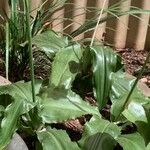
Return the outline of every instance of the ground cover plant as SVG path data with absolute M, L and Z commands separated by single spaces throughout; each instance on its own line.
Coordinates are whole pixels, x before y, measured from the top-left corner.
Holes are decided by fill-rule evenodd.
M 148 61 L 149 53 L 142 70 L 137 78 L 126 73 L 120 57 L 110 47 L 100 44 L 88 45 L 84 45 L 70 39 L 70 36 L 61 36 L 50 29 L 39 33 L 32 37 L 30 26 L 30 16 L 28 0 L 24 0 L 24 4 L 26 25 L 27 27 L 26 32 L 27 36 L 26 39 L 27 53 L 30 59 L 31 81 L 27 82 L 21 81 L 8 85 L 0 86 L 0 149 L 4 149 L 10 141 L 13 135 L 16 131 L 26 138 L 26 137 L 30 139 L 29 144 L 30 142 L 31 149 L 58 150 L 82 149 L 96 150 L 100 149 L 105 150 L 121 149 L 128 150 L 149 150 L 150 144 L 150 138 L 149 134 L 150 128 L 150 99 L 147 93 L 139 86 L 143 83 L 137 83 Z M 34 80 L 34 73 L 32 45 L 44 52 L 51 61 L 51 69 L 48 80 Z

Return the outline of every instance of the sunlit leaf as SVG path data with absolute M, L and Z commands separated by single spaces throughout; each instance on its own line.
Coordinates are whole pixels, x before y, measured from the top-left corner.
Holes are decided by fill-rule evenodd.
M 111 120 L 113 121 L 119 119 L 118 117 L 123 113 L 124 116 L 130 121 L 134 123 L 137 121 L 147 121 L 146 116 L 145 109 L 144 111 L 143 105 L 148 103 L 149 101 L 148 97 L 146 97 L 138 87 L 136 87 L 131 96 L 128 102 L 126 100 L 127 97 L 130 90 L 131 90 L 132 86 L 135 81 L 135 77 L 132 76 L 122 72 L 123 71 L 120 71 L 111 75 L 112 81 L 112 86 L 110 94 L 111 102 L 112 100 L 111 113 Z
M 137 127 L 138 132 L 141 134 L 144 139 L 146 144 L 148 144 L 150 141 L 150 134 L 149 136 L 150 130 L 150 104 L 146 104 L 145 106 L 144 104 L 144 108 L 146 113 L 147 118 L 147 122 L 138 121 L 135 123 Z
M 118 143 L 123 147 L 123 150 L 145 150 L 145 144 L 144 140 L 140 134 L 138 133 L 134 133 L 132 134 L 128 134 L 119 136 L 117 139 Z
M 146 148 L 146 150 L 150 150 L 150 143 L 149 143 Z
M 84 146 L 84 149 L 87 150 L 114 150 L 114 148 L 116 144 L 116 142 L 109 134 L 105 133 L 97 133 L 93 135 L 86 139 Z
M 6 118 L 5 116 L 1 122 L 0 133 L 0 149 L 2 149 L 9 143 L 11 138 L 14 133 L 14 132 L 17 128 L 17 125 L 18 119 L 22 112 L 23 102 L 22 100 L 14 102 L 6 108 L 5 113 L 4 111 Z
M 63 37 L 60 36 L 55 33 L 54 31 L 49 30 L 47 31 L 37 35 L 32 39 L 32 43 L 42 50 L 42 51 L 46 53 L 46 54 L 49 58 L 53 58 L 56 52 L 57 52 L 68 45 L 68 41 L 67 38 Z
M 63 87 L 67 89 L 69 89 L 71 86 L 71 84 L 75 77 L 78 72 L 79 72 L 80 68 L 80 58 L 81 60 L 83 50 L 82 49 L 80 46 L 81 45 L 74 45 L 67 47 L 63 49 L 57 53 L 54 60 L 52 64 L 52 71 L 50 77 L 50 84 L 51 84 L 55 87 Z
M 110 77 L 112 72 L 115 72 L 122 67 L 120 60 L 117 54 L 114 53 L 111 48 L 102 46 L 94 46 L 96 47 L 91 47 L 91 51 L 93 58 L 92 66 L 93 70 L 93 73 L 94 87 L 96 91 L 96 98 L 99 105 L 99 109 L 102 109 L 106 104 L 108 102 L 109 94 L 111 87 L 111 79 Z
M 37 132 L 38 138 L 42 145 L 43 149 L 44 150 L 80 150 L 80 149 L 77 144 L 77 143 L 71 141 L 69 137 L 66 132 L 67 131 L 52 129 L 49 128 L 48 130 L 39 131 Z
M 134 123 L 137 121 L 140 121 L 147 122 L 147 119 L 145 111 L 143 107 L 140 103 L 132 102 L 128 105 L 128 106 L 123 112 L 122 114 L 130 121 Z
M 104 132 L 105 133 L 109 134 L 112 138 L 116 139 L 121 133 L 120 132 L 120 128 L 116 125 L 108 121 L 103 119 L 98 116 L 96 116 L 94 115 L 91 119 L 90 121 L 85 124 L 84 132 L 82 138 L 79 142 L 80 146 L 83 147 L 85 146 L 86 142 L 86 141 L 89 137 L 98 133 L 100 133 L 102 136 Z M 99 142 L 101 142 L 100 139 Z
M 2 86 L 0 86 L 0 104 L 5 108 L 3 111 L 3 115 L 1 119 L 0 134 L 0 149 L 2 149 L 9 143 L 12 136 L 17 128 L 18 118 L 19 120 L 20 115 L 21 115 L 28 112 L 34 107 L 35 107 L 35 103 L 33 103 L 32 98 L 31 82 L 26 83 L 20 82 L 16 82 L 18 83 Z M 40 88 L 41 83 L 40 82 L 35 85 L 35 93 L 38 93 Z
M 47 123 L 62 122 L 66 120 L 73 119 L 74 119 L 83 115 L 88 114 L 95 114 L 99 115 L 99 112 L 97 108 L 98 107 L 92 106 L 88 103 L 84 101 L 76 94 L 70 91 L 67 93 L 61 93 L 56 91 L 56 93 L 54 90 L 53 94 L 54 94 L 53 96 L 51 92 L 51 96 L 48 98 L 42 99 L 41 104 L 38 109 L 39 109 L 38 114 L 39 112 L 39 115 L 42 119 L 43 123 Z

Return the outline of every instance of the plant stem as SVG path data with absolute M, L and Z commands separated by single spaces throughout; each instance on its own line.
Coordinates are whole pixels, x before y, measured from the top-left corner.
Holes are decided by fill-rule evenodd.
M 31 79 L 32 93 L 33 102 L 35 102 L 35 89 L 34 84 L 35 86 L 34 73 L 34 67 L 33 60 L 32 45 L 32 38 L 30 26 L 30 14 L 29 10 L 30 6 L 29 4 L 29 0 L 25 0 L 25 4 L 26 18 L 27 28 L 28 42 L 29 53 L 30 65 L 30 69 Z
M 8 71 L 9 73 L 9 24 L 7 21 L 6 26 L 6 77 L 7 81 L 9 78 Z

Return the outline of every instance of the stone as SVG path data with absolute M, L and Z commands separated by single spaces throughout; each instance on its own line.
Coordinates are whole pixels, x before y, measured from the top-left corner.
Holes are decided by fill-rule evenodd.
M 28 149 L 25 143 L 21 137 L 20 138 L 19 134 L 15 133 L 12 139 L 10 144 L 9 144 L 5 150 L 28 150 Z

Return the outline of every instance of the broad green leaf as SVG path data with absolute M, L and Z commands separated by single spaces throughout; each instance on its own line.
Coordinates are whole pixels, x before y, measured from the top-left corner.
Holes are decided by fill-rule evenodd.
M 22 112 L 23 102 L 22 100 L 18 101 L 15 101 L 12 103 L 7 107 L 6 106 L 5 112 L 5 116 L 1 122 L 0 133 L 0 149 L 2 149 L 8 144 L 9 144 L 10 141 L 12 136 L 17 128 L 17 125 L 18 119 Z
M 88 72 L 90 67 L 91 67 L 91 55 L 90 48 L 88 47 L 86 47 L 83 53 L 82 62 L 82 70 L 84 74 L 88 74 L 86 73 Z
M 53 129 L 49 129 L 47 130 L 39 131 L 37 132 L 38 138 L 42 145 L 43 149 L 44 150 L 80 150 L 80 149 L 77 144 L 77 143 L 71 141 L 66 132 L 67 131 Z
M 132 134 L 128 134 L 119 136 L 117 139 L 118 143 L 123 147 L 123 150 L 145 150 L 145 144 L 144 140 L 139 133 L 134 133 Z
M 146 148 L 146 150 L 150 150 L 150 143 L 149 143 Z
M 146 144 L 148 144 L 150 141 L 150 133 L 149 135 L 150 131 L 150 103 L 145 105 L 144 104 L 144 108 L 146 113 L 147 118 L 147 122 L 145 122 L 139 121 L 135 123 L 137 127 L 138 132 L 141 134 L 144 139 Z
M 127 95 L 122 96 L 119 100 L 114 101 L 114 102 L 111 107 L 111 111 L 110 109 L 111 113 L 111 121 L 116 121 L 120 120 L 122 116 L 119 114 L 122 114 L 123 110 L 123 108 Z
M 140 121 L 147 122 L 147 119 L 145 111 L 143 107 L 140 103 L 135 102 L 131 102 L 123 112 L 122 114 L 130 121 L 134 123 L 137 121 Z
M 18 118 L 19 120 L 20 115 L 21 115 L 30 111 L 36 104 L 33 103 L 32 99 L 31 84 L 30 82 L 26 83 L 20 82 L 16 82 L 18 83 L 2 86 L 0 86 L 0 104 L 6 108 L 3 111 L 4 114 L 2 119 L 1 117 L 0 135 L 0 149 L 4 148 L 10 141 L 11 138 L 17 128 Z M 35 86 L 36 88 L 35 93 L 38 93 L 40 86 L 41 83 L 37 83 Z M 5 103 L 8 101 L 10 103 Z
M 21 101 L 21 100 L 23 101 L 22 114 L 27 112 L 35 106 L 35 105 L 32 100 L 32 93 L 31 86 L 31 82 L 23 83 L 25 82 L 16 82 L 16 83 L 8 85 L 0 86 L 0 103 L 3 104 L 3 99 L 8 97 L 5 97 L 8 95 L 14 99 L 14 101 Z M 41 83 L 41 81 L 37 81 L 35 85 L 35 94 L 38 94 L 40 89 Z
M 49 30 L 47 31 L 37 35 L 33 38 L 32 43 L 42 50 L 43 51 L 44 51 L 46 55 L 50 58 L 53 58 L 56 52 L 57 52 L 68 45 L 68 41 L 67 38 L 63 37 L 60 36 L 53 31 Z
M 110 89 L 111 89 L 111 79 L 110 77 L 112 72 L 115 72 L 122 67 L 122 66 L 119 59 L 118 55 L 113 52 L 111 48 L 102 46 L 93 46 L 95 47 L 91 47 L 91 53 L 93 57 L 92 67 L 93 69 L 93 75 L 94 87 L 96 91 L 96 98 L 99 105 L 99 109 L 102 109 L 106 104 L 108 102 Z
M 113 103 L 111 109 L 111 119 L 112 121 L 116 121 L 120 119 L 121 115 L 119 117 L 119 114 L 121 114 L 125 117 L 130 121 L 133 123 L 137 122 L 135 121 L 140 121 L 147 122 L 147 119 L 145 111 L 141 103 L 138 103 L 134 101 L 134 97 L 131 97 L 132 101 L 125 107 L 124 108 L 125 101 L 127 97 L 127 94 L 123 95 L 125 96 L 121 96 L 123 97 Z
M 5 109 L 4 106 L 0 105 L 0 123 L 2 121 Z
M 95 114 L 99 115 L 99 112 L 97 108 L 98 107 L 92 106 L 88 103 L 84 101 L 76 94 L 70 91 L 66 94 L 67 93 L 63 93 L 55 91 L 54 91 L 49 98 L 42 99 L 41 104 L 38 109 L 39 115 L 42 119 L 43 123 L 47 123 L 62 122 L 67 120 L 76 118 L 86 114 Z
M 97 133 L 101 133 L 103 136 L 103 133 L 107 133 L 108 134 L 115 139 L 121 134 L 120 132 L 120 128 L 116 125 L 112 123 L 111 123 L 108 121 L 103 119 L 98 116 L 94 115 L 89 122 L 86 123 L 85 126 L 82 138 L 79 142 L 79 145 L 82 147 L 84 147 L 86 143 L 86 140 L 91 136 L 96 134 Z M 101 142 L 100 140 L 99 142 Z
M 126 102 L 126 99 L 130 90 L 131 90 L 133 84 L 135 80 L 135 77 L 132 76 L 127 74 L 120 71 L 111 75 L 112 81 L 112 86 L 110 94 L 110 98 L 112 102 L 111 111 L 111 120 L 114 121 L 119 119 L 118 117 L 122 114 L 130 121 L 134 123 L 137 121 L 147 121 L 147 119 L 145 111 L 143 107 L 143 105 L 147 104 L 149 102 L 149 98 L 144 95 L 141 90 L 137 87 L 136 87 L 131 96 L 128 102 Z
M 55 87 L 66 87 L 64 88 L 69 89 L 71 86 L 71 84 L 74 79 L 76 75 L 79 71 L 80 67 L 80 60 L 82 56 L 82 51 L 83 51 L 80 45 L 74 45 L 67 47 L 63 49 L 57 53 L 52 64 L 52 70 L 50 78 L 50 84 L 51 84 Z
M 97 134 L 93 135 L 86 139 L 84 146 L 84 148 L 82 149 L 89 150 L 114 150 L 114 148 L 116 144 L 116 142 L 109 134 L 105 133 L 95 133 Z
M 132 76 L 127 74 L 128 73 L 121 72 L 123 71 L 119 71 L 115 73 L 112 73 L 111 75 L 112 85 L 111 89 L 110 96 L 112 103 L 113 103 L 118 100 L 126 94 L 128 94 L 129 90 L 130 91 L 133 84 L 135 80 L 135 77 Z

